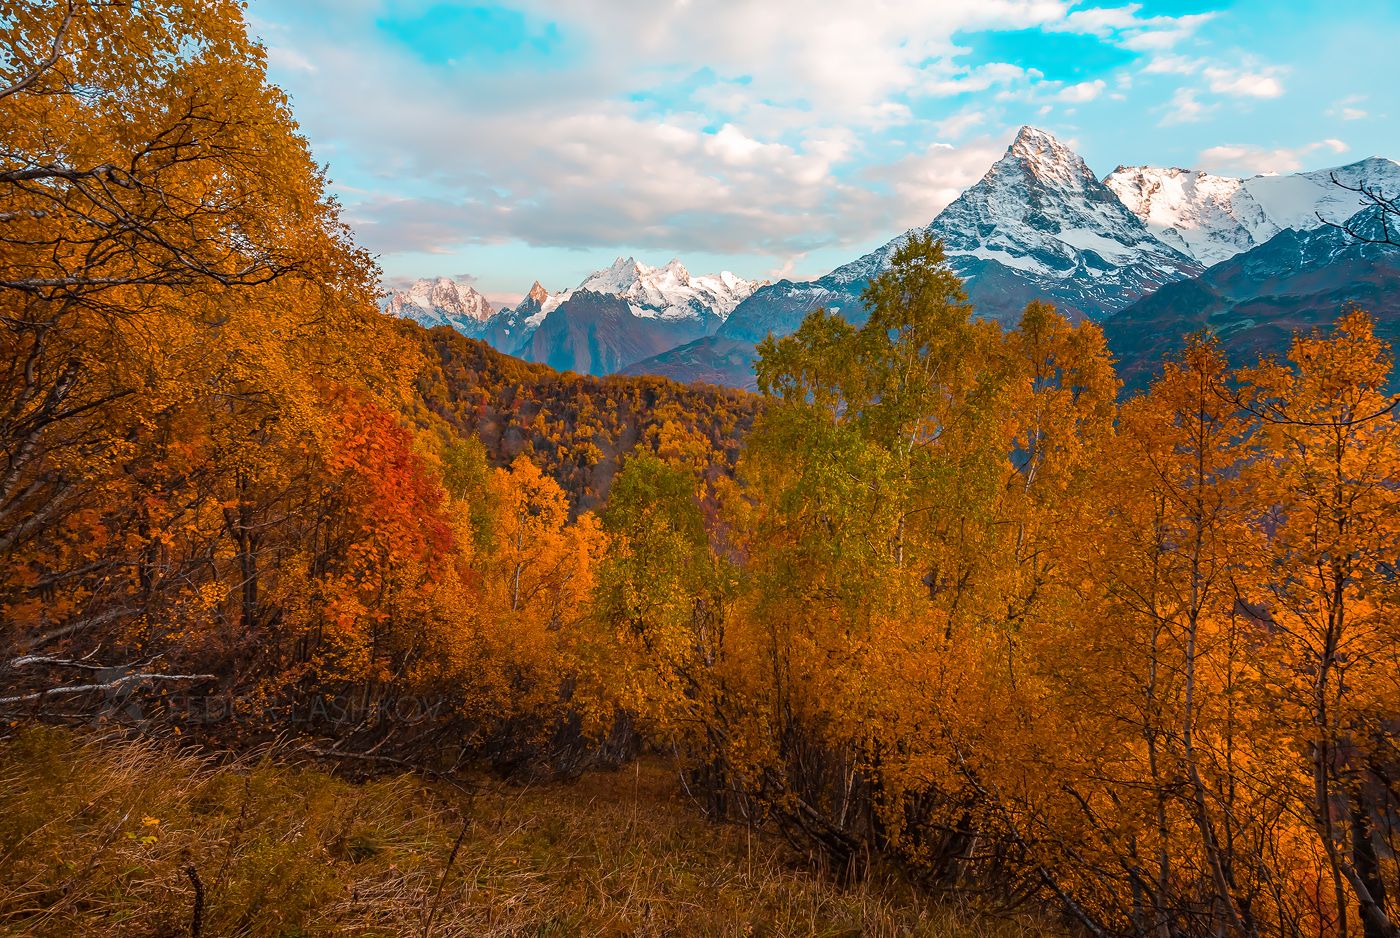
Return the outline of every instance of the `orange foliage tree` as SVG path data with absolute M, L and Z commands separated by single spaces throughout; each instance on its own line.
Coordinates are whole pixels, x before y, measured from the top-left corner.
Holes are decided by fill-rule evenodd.
M 859 875 L 877 854 L 896 860 L 924 881 L 1055 902 L 1074 927 L 1095 935 L 1394 936 L 1397 684 L 1395 614 L 1397 411 L 1385 389 L 1391 360 L 1363 314 L 1347 314 L 1332 334 L 1298 337 L 1288 358 L 1231 374 L 1212 340 L 1195 339 L 1145 395 L 1118 405 L 1118 383 L 1099 330 L 1032 303 L 1013 331 L 975 320 L 936 243 L 914 237 L 866 293 L 871 320 L 862 328 L 818 311 L 791 337 L 762 344 L 757 378 L 771 401 L 746 442 L 736 481 L 711 486 L 722 497 L 705 539 L 691 533 L 704 491 L 681 475 L 663 490 L 661 468 L 641 462 L 618 478 L 617 534 L 598 608 L 641 681 L 621 682 L 636 713 L 659 715 L 643 726 L 682 753 L 697 784 L 720 786 L 706 806 L 770 819 L 847 875 Z M 678 571 L 711 568 L 721 556 L 733 564 L 724 590 L 700 589 Z M 640 558 L 666 558 L 667 575 L 651 575 Z

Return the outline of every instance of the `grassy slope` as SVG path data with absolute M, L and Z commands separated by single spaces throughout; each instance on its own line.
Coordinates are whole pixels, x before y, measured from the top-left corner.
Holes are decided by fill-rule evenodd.
M 206 892 L 203 936 L 421 935 L 440 888 L 431 935 L 922 935 L 961 938 L 1042 934 L 1040 930 L 960 916 L 891 884 L 843 890 L 796 867 L 782 845 L 736 826 L 713 826 L 699 818 L 658 763 L 532 789 L 488 783 L 471 795 L 405 777 L 357 784 L 331 777 L 313 768 L 248 762 L 222 767 L 143 744 L 85 739 L 56 730 L 27 730 L 0 744 L 0 933 L 18 935 L 189 936 L 195 892 L 187 871 L 192 867 Z M 459 835 L 461 846 L 446 878 L 443 869 Z

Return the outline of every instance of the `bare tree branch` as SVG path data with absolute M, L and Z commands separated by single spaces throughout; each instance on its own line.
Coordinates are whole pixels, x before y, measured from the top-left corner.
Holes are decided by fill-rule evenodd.
M 63 41 L 75 15 L 76 8 L 72 0 L 67 1 L 65 15 L 56 33 L 49 56 L 38 64 L 33 71 L 9 86 L 0 90 L 0 99 L 10 96 L 26 89 L 56 64 L 60 56 Z
M 1323 217 L 1319 211 L 1314 213 L 1318 220 L 1328 227 L 1342 231 L 1362 243 L 1400 245 L 1397 235 L 1391 228 L 1391 217 L 1400 217 L 1400 196 L 1387 196 L 1379 187 L 1370 185 L 1363 180 L 1353 185 L 1344 182 L 1333 172 L 1329 175 L 1333 184 L 1345 190 L 1362 196 L 1363 200 L 1378 210 L 1376 214 L 1381 228 L 1380 236 L 1361 230 L 1354 221 L 1355 213 L 1347 220 L 1339 223 Z
M 0 705 L 10 705 L 41 700 L 56 696 L 70 696 L 99 691 L 110 691 L 130 685 L 143 683 L 149 681 L 167 681 L 176 682 L 218 680 L 217 676 L 212 674 L 178 674 L 138 673 L 125 676 L 110 682 L 67 686 L 48 689 L 32 693 L 0 698 Z

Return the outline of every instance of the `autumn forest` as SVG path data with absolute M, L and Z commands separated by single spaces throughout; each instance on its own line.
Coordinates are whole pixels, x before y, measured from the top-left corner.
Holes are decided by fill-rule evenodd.
M 1148 938 L 1396 938 L 1400 928 L 1400 431 L 1391 355 L 1364 309 L 1341 309 L 1331 329 L 1298 335 L 1285 356 L 1234 369 L 1210 337 L 1194 336 L 1142 394 L 1124 396 L 1100 328 L 1032 302 L 1014 329 L 978 318 L 936 241 L 914 236 L 866 290 L 867 324 L 816 311 L 792 335 L 759 345 L 758 394 L 638 377 L 591 378 L 525 364 L 451 331 L 392 320 L 378 311 L 379 270 L 348 228 L 235 2 L 6 4 L 0 31 L 11 54 L 0 74 L 0 692 L 10 754 L 46 723 L 117 746 L 139 737 L 227 759 L 296 740 L 326 771 L 356 780 L 403 772 L 432 782 L 481 776 L 532 785 L 662 764 L 704 825 L 762 830 L 836 890 L 892 874 L 916 894 L 1037 919 L 1059 934 Z M 0 931 L 74 934 L 44 910 L 92 863 L 39 850 L 56 825 L 35 806 L 0 824 Z M 212 860 L 196 862 L 200 916 L 221 909 Z M 204 934 L 332 934 L 331 927 L 259 932 L 249 921 Z M 168 889 L 187 895 L 190 876 L 172 864 Z M 171 932 L 190 933 L 186 898 Z

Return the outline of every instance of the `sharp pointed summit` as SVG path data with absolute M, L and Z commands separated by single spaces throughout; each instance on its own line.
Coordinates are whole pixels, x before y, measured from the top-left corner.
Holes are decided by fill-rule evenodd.
M 1052 133 L 1026 125 L 1022 127 L 1008 149 L 1004 158 L 995 166 L 1002 167 L 1013 163 L 1023 167 L 1047 185 L 1060 186 L 1073 186 L 1082 184 L 1086 180 L 1098 181 L 1081 156 L 1061 143 Z
M 944 242 L 950 267 L 967 281 L 970 297 L 981 315 L 1013 322 L 1030 299 L 1050 299 L 1069 315 L 1101 319 L 1168 282 L 1200 273 L 1201 265 L 1190 256 L 1158 239 L 1109 187 L 1100 182 L 1080 156 L 1047 131 L 1023 126 L 1004 154 L 979 181 L 957 198 L 924 229 Z M 835 285 L 862 284 L 887 267 L 895 250 L 908 239 L 909 232 L 823 278 Z
M 858 324 L 868 316 L 861 294 L 913 232 L 923 231 L 943 242 L 949 268 L 963 280 L 976 314 L 1012 325 L 1031 300 L 1048 300 L 1070 317 L 1105 321 L 1172 283 L 1195 280 L 1215 265 L 1250 252 L 1284 233 L 1317 229 L 1324 221 L 1343 222 L 1357 212 L 1361 197 L 1344 187 L 1364 183 L 1388 193 L 1400 193 L 1400 163 L 1377 157 L 1330 169 L 1240 179 L 1192 169 L 1119 166 L 1101 180 L 1067 141 L 1042 128 L 1022 125 L 987 172 L 922 228 L 915 228 L 814 281 L 759 284 L 731 274 L 693 275 L 677 257 L 656 268 L 631 256 L 619 256 L 572 289 L 550 294 L 537 281 L 516 307 L 483 320 L 488 304 L 465 280 L 422 280 L 391 298 L 388 309 L 430 325 L 447 324 L 510 353 L 565 368 L 601 373 L 616 370 L 752 386 L 754 346 L 766 336 L 792 333 L 811 310 L 822 307 Z
M 944 241 L 951 267 L 967 280 L 974 305 L 985 315 L 1011 320 L 1033 298 L 1049 298 L 1067 313 L 1100 320 L 1166 283 L 1199 273 L 1202 267 L 1194 258 L 1160 241 L 1109 187 L 1100 182 L 1081 157 L 1047 132 L 1023 127 L 1003 157 L 975 184 L 939 214 L 927 230 Z
M 1193 257 L 1159 239 L 1091 170 L 1078 154 L 1047 130 L 1022 126 L 998 162 L 923 229 L 944 243 L 950 269 L 962 277 L 978 315 L 1013 324 L 1030 300 L 1047 299 L 1073 318 L 1104 319 L 1166 283 L 1194 276 L 1204 268 Z M 737 307 L 714 337 L 629 368 L 632 373 L 648 371 L 684 380 L 692 373 L 752 386 L 753 345 L 769 334 L 784 335 L 793 332 L 810 311 L 822 307 L 858 324 L 868 316 L 860 295 L 866 284 L 889 266 L 893 254 L 917 229 L 912 229 L 873 251 L 810 283 L 783 281 L 759 290 Z

